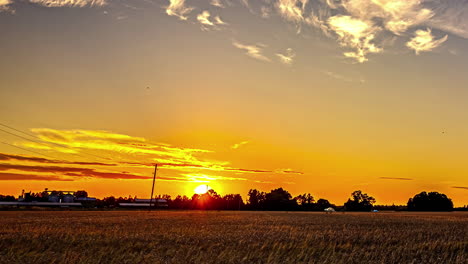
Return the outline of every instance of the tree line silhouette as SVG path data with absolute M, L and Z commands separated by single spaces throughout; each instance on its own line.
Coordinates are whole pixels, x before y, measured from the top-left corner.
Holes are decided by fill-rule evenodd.
M 436 192 L 422 192 L 409 199 L 406 206 L 384 205 L 375 205 L 376 199 L 359 190 L 353 192 L 348 200 L 342 205 L 337 205 L 331 204 L 328 200 L 321 198 L 317 200 L 309 193 L 300 194 L 294 197 L 286 190 L 282 188 L 277 188 L 269 192 L 265 192 L 255 189 L 250 189 L 247 194 L 247 198 L 245 201 L 240 194 L 229 194 L 222 196 L 212 189 L 203 194 L 195 194 L 191 197 L 183 196 L 179 195 L 173 199 L 170 195 L 160 195 L 156 198 L 167 200 L 168 209 L 198 210 L 255 210 L 278 211 L 322 211 L 327 208 L 332 208 L 339 211 L 361 211 L 384 210 L 434 211 L 451 211 L 454 209 L 452 200 L 444 194 Z M 112 196 L 101 199 L 97 199 L 90 206 L 100 208 L 118 208 L 120 203 L 133 203 L 137 197 L 117 197 Z M 29 194 L 29 201 L 47 201 L 48 192 L 39 192 Z M 0 195 L 0 201 L 16 201 L 15 197 L 7 195 Z M 75 192 L 75 197 L 87 197 L 87 193 L 84 191 Z M 464 208 L 468 209 L 466 205 Z

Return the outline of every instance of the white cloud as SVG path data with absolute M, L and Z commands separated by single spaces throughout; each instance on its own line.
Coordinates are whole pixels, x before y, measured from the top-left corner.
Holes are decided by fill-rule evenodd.
M 287 20 L 298 23 L 302 22 L 304 20 L 304 16 L 305 7 L 308 2 L 308 0 L 278 0 L 276 6 L 281 16 Z
M 245 45 L 234 41 L 233 44 L 236 48 L 241 49 L 245 51 L 247 55 L 258 60 L 269 62 L 271 61 L 269 58 L 262 54 L 262 48 L 265 46 L 260 44 L 254 45 Z
M 422 24 L 428 20 L 433 16 L 433 12 L 429 9 L 423 7 L 422 5 L 423 1 L 419 0 L 346 0 L 341 3 L 342 5 L 349 14 L 355 18 L 369 21 L 378 19 L 383 21 L 383 26 L 388 30 L 398 35 L 406 31 L 411 27 Z
M 205 10 L 197 16 L 197 19 L 201 24 L 210 26 L 214 26 L 214 23 L 209 20 L 210 14 L 209 12 Z
M 350 16 L 345 16 L 339 15 L 329 18 L 328 23 L 329 27 L 336 33 L 342 46 L 353 48 L 354 51 L 344 53 L 344 56 L 355 59 L 361 63 L 367 61 L 367 54 L 372 53 L 378 53 L 382 51 L 382 49 L 377 47 L 372 41 L 375 39 L 375 34 L 379 29 L 374 26 L 372 22 L 356 19 Z
M 333 9 L 337 9 L 339 7 L 340 3 L 339 2 L 341 1 L 337 0 L 326 0 L 327 5 L 331 8 Z
M 421 52 L 425 52 L 434 50 L 436 48 L 446 41 L 448 37 L 447 35 L 441 38 L 436 40 L 432 34 L 431 29 L 426 29 L 428 30 L 418 30 L 415 32 L 415 36 L 408 42 L 406 43 L 407 47 L 413 50 L 414 50 L 417 55 Z
M 214 19 L 214 23 L 220 25 L 227 25 L 227 23 L 222 20 L 219 16 L 215 16 Z
M 87 6 L 94 7 L 98 7 L 106 5 L 108 3 L 104 0 L 28 0 L 32 3 L 37 4 L 48 7 L 83 7 Z
M 279 59 L 283 64 L 290 65 L 292 64 L 294 59 L 296 55 L 292 49 L 290 48 L 288 48 L 285 53 L 278 53 L 276 54 Z
M 8 6 L 13 3 L 12 2 L 11 0 L 0 0 L 0 12 L 5 11 L 12 11 L 12 9 Z
M 225 8 L 225 5 L 223 4 L 221 0 L 212 0 L 210 3 L 211 5 L 222 8 Z
M 249 7 L 250 7 L 249 2 L 249 0 L 240 0 L 240 1 L 244 6 Z
M 262 6 L 260 12 L 262 18 L 269 18 L 271 14 L 272 11 L 271 8 L 270 8 L 266 6 Z
M 170 4 L 166 7 L 166 11 L 167 15 L 171 16 L 175 16 L 182 20 L 186 20 L 188 19 L 187 14 L 188 14 L 194 9 L 191 7 L 187 7 L 185 4 L 185 0 L 169 0 Z
M 211 28 L 216 29 L 220 29 L 216 26 L 219 25 L 227 25 L 219 16 L 215 16 L 212 21 L 210 18 L 211 16 L 210 12 L 205 10 L 206 11 L 204 11 L 198 15 L 197 14 L 197 19 L 200 24 L 202 24 L 202 30 L 208 30 Z
M 303 20 L 308 24 L 320 29 L 325 35 L 330 36 L 337 35 L 341 46 L 354 49 L 343 53 L 345 57 L 352 58 L 361 63 L 367 61 L 369 54 L 382 52 L 390 33 L 400 38 L 406 35 L 410 29 L 429 25 L 468 38 L 468 0 L 454 0 L 449 2 L 441 0 L 324 0 L 311 3 L 313 4 L 312 12 Z M 439 45 L 446 40 L 428 42 L 427 47 L 433 47 L 430 45 Z M 455 4 L 458 8 L 448 8 L 451 4 Z M 423 45 L 412 41 L 410 45 Z M 423 51 L 428 51 L 434 48 L 430 48 Z M 445 6 L 443 11 L 440 6 Z M 421 36 L 414 40 L 421 39 Z

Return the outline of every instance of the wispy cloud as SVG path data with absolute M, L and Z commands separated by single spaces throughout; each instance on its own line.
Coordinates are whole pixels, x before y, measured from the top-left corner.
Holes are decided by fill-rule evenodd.
M 369 21 L 379 19 L 383 22 L 383 27 L 395 34 L 399 35 L 411 27 L 422 24 L 433 16 L 433 12 L 429 9 L 423 7 L 423 1 L 419 0 L 349 0 L 342 2 L 342 7 L 352 16 L 357 19 L 364 21 Z
M 452 0 L 448 1 L 444 0 L 433 0 L 429 1 L 425 1 L 433 11 L 434 15 L 426 24 L 431 27 L 459 36 L 463 38 L 468 38 L 468 1 L 464 0 Z
M 390 180 L 400 180 L 407 181 L 414 180 L 410 178 L 398 177 L 379 177 L 379 179 Z
M 255 59 L 267 62 L 270 62 L 271 60 L 269 58 L 262 54 L 263 48 L 266 46 L 261 44 L 251 45 L 247 45 L 234 41 L 233 44 L 236 48 L 241 49 L 245 51 L 247 55 Z
M 10 6 L 13 2 L 10 0 L 0 0 L 0 12 L 4 11 L 8 12 L 10 12 L 8 11 L 13 12 L 13 11 L 10 7 Z
M 245 7 L 249 7 L 250 6 L 249 1 L 250 0 L 239 0 Z
M 32 165 L 8 164 L 0 163 L 0 171 L 11 170 L 15 170 L 33 172 L 48 173 L 52 173 L 66 176 L 83 177 L 107 178 L 110 179 L 149 179 L 151 176 L 144 176 L 126 172 L 113 172 L 97 171 L 96 169 L 88 168 L 74 167 L 54 166 Z
M 336 39 L 339 45 L 344 48 L 343 56 L 359 63 L 367 62 L 371 54 L 384 53 L 384 49 L 403 48 L 410 48 L 418 54 L 424 51 L 431 51 L 446 41 L 447 35 L 439 39 L 434 39 L 430 31 L 421 29 L 428 27 L 439 29 L 468 39 L 468 2 L 461 0 L 446 1 L 440 0 L 322 0 L 318 1 L 300 0 L 268 0 L 256 1 L 240 0 L 236 3 L 247 7 L 252 14 L 267 18 L 271 17 L 275 13 L 288 23 L 292 23 L 296 26 L 298 35 L 306 26 L 319 29 L 325 36 Z M 261 52 L 264 46 L 259 44 L 247 45 L 234 41 L 233 45 L 246 51 L 247 55 L 253 58 L 264 61 L 272 61 Z M 207 30 L 226 23 L 218 17 L 212 17 L 209 11 L 204 11 L 197 16 L 198 22 L 202 25 L 202 29 Z M 167 8 L 168 14 L 176 15 L 183 19 L 188 19 L 185 15 L 193 9 L 185 6 L 185 2 L 181 0 L 172 0 Z M 226 8 L 237 4 L 224 0 L 211 0 L 209 4 L 217 7 Z M 292 61 L 292 57 L 284 53 L 275 53 L 279 61 L 289 65 Z M 408 35 L 415 30 L 416 35 L 409 40 Z M 404 46 L 400 43 L 408 43 Z M 395 41 L 399 39 L 404 41 Z
M 270 17 L 272 12 L 272 8 L 271 8 L 267 6 L 262 6 L 260 10 L 260 14 L 262 18 L 266 18 L 265 19 Z
M 170 16 L 175 16 L 182 20 L 186 20 L 188 19 L 187 15 L 194 9 L 185 5 L 185 0 L 169 0 L 169 6 L 166 7 L 166 14 Z
M 383 46 L 389 33 L 401 38 L 406 38 L 407 32 L 412 28 L 429 25 L 439 28 L 446 28 L 453 32 L 458 31 L 460 35 L 467 31 L 453 26 L 459 24 L 468 27 L 468 19 L 464 19 L 467 23 L 454 23 L 450 15 L 438 15 L 443 12 L 438 6 L 451 6 L 448 2 L 433 0 L 429 1 L 415 0 L 353 0 L 339 1 L 327 0 L 325 5 L 315 4 L 310 16 L 305 19 L 307 23 L 318 28 L 328 36 L 333 34 L 337 35 L 341 46 L 355 49 L 350 52 L 344 52 L 345 57 L 353 58 L 358 62 L 367 62 L 369 54 L 383 52 Z M 430 39 L 426 31 L 417 31 L 419 35 L 412 39 L 407 46 L 412 49 L 417 48 L 417 52 L 431 50 L 445 41 L 445 37 L 439 40 Z M 443 13 L 454 15 L 460 21 L 463 12 L 445 8 Z M 459 10 L 467 10 L 468 2 L 463 4 L 459 4 Z M 452 23 L 445 23 L 451 19 Z
M 48 7 L 87 7 L 85 6 L 94 7 L 98 7 L 106 5 L 108 3 L 104 0 L 28 0 L 32 3 L 37 4 Z
M 121 179 L 148 179 L 147 175 L 140 175 L 141 169 L 146 170 L 153 167 L 156 162 L 162 170 L 171 175 L 165 175 L 166 180 L 181 181 L 187 181 L 187 179 L 181 179 L 177 174 L 182 173 L 199 173 L 205 171 L 210 171 L 222 173 L 251 174 L 273 174 L 292 173 L 291 171 L 260 169 L 256 168 L 240 168 L 232 166 L 229 161 L 217 161 L 211 158 L 206 158 L 205 155 L 214 155 L 212 151 L 203 149 L 189 148 L 182 148 L 163 143 L 154 143 L 140 137 L 134 137 L 123 134 L 114 133 L 107 131 L 83 130 L 78 129 L 72 130 L 59 130 L 44 128 L 30 129 L 44 144 L 30 145 L 25 142 L 16 142 L 16 144 L 29 148 L 41 147 L 41 151 L 47 151 L 55 155 L 63 149 L 72 150 L 71 154 L 64 154 L 60 156 L 72 155 L 75 159 L 77 154 L 85 161 L 69 161 L 65 159 L 53 159 L 23 155 L 0 153 L 0 160 L 8 162 L 0 165 L 0 170 L 13 170 L 28 174 L 32 171 L 39 173 L 57 174 L 57 176 L 81 178 L 86 177 Z M 92 152 L 103 156 L 114 157 L 105 162 L 86 161 L 86 155 Z M 237 148 L 249 142 L 239 142 Z M 248 179 L 253 181 L 258 179 Z M 228 175 L 224 177 L 232 177 Z
M 452 188 L 460 189 L 467 190 L 468 190 L 468 187 L 464 186 L 452 186 Z
M 209 12 L 205 10 L 197 16 L 197 20 L 202 24 L 205 25 L 214 26 L 214 23 L 209 20 L 210 14 Z
M 432 34 L 430 29 L 425 29 L 427 30 L 418 30 L 415 32 L 415 36 L 409 41 L 406 43 L 407 47 L 413 50 L 414 50 L 417 55 L 421 53 L 422 52 L 426 52 L 434 50 L 436 48 L 446 41 L 448 37 L 447 35 L 439 39 L 435 39 L 435 38 Z
M 321 72 L 323 73 L 331 78 L 338 80 L 340 80 L 346 82 L 354 82 L 365 83 L 366 81 L 365 79 L 361 77 L 362 78 L 357 77 L 353 78 L 345 76 L 341 74 L 331 71 L 326 70 Z
M 231 149 L 236 149 L 240 148 L 240 147 L 245 145 L 249 143 L 249 141 L 243 141 L 239 143 L 237 143 L 231 146 Z
M 352 80 L 340 74 L 330 71 L 323 71 L 324 74 L 334 79 L 341 80 L 347 82 L 351 82 Z
M 354 51 L 344 53 L 345 57 L 353 58 L 361 63 L 367 61 L 367 54 L 372 53 L 379 53 L 382 49 L 376 46 L 373 42 L 375 34 L 378 30 L 371 22 L 358 19 L 348 16 L 340 16 L 342 15 L 329 18 L 328 22 L 329 26 L 338 36 L 342 46 L 353 48 Z
M 215 29 L 219 29 L 220 28 L 216 26 L 227 25 L 219 16 L 215 16 L 212 20 L 210 19 L 211 15 L 209 12 L 209 11 L 206 10 L 196 16 L 198 21 L 202 26 L 202 30 L 208 30 L 211 28 Z
M 276 6 L 280 15 L 287 20 L 297 23 L 301 23 L 304 19 L 304 14 L 305 8 L 308 2 L 308 0 L 278 0 Z
M 16 181 L 20 180 L 31 181 L 72 181 L 72 179 L 66 179 L 62 177 L 58 176 L 50 175 L 38 175 L 34 174 L 14 173 L 0 173 L 0 181 L 11 181 L 9 180 Z
M 223 2 L 222 0 L 211 0 L 210 4 L 213 6 L 215 6 L 221 8 L 225 8 L 226 6 Z
M 289 48 L 284 52 L 286 53 L 277 53 L 276 55 L 283 64 L 290 65 L 292 64 L 296 55 L 294 51 L 290 48 Z
M 104 166 L 115 166 L 115 164 L 111 164 L 98 162 L 85 162 L 73 161 L 55 160 L 37 157 L 30 156 L 26 156 L 10 154 L 0 153 L 0 160 L 4 160 L 7 161 L 12 160 L 21 161 L 34 162 L 41 163 L 62 164 L 68 164 L 83 165 Z
M 214 23 L 218 25 L 227 25 L 227 23 L 223 21 L 220 17 L 221 16 L 215 16 L 214 19 Z
M 288 168 L 289 169 L 280 169 L 275 171 L 275 172 L 285 174 L 305 174 L 302 172 L 293 170 Z

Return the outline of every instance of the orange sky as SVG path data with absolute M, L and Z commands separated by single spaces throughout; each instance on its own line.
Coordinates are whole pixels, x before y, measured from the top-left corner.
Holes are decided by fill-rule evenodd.
M 468 6 L 462 2 L 390 0 L 302 1 L 298 0 L 250 1 L 194 1 L 167 0 L 122 2 L 81 0 L 73 2 L 65 1 L 34 0 L 23 2 L 0 0 L 0 31 L 2 35 L 0 73 L 0 193 L 18 195 L 22 189 L 37 191 L 44 189 L 87 189 L 91 196 L 122 195 L 149 197 L 153 163 L 160 163 L 156 193 L 191 195 L 197 185 L 208 184 L 221 194 L 240 193 L 244 198 L 251 187 L 267 191 L 281 186 L 295 195 L 309 191 L 316 199 L 325 198 L 337 204 L 344 203 L 352 191 L 359 189 L 375 197 L 379 204 L 405 204 L 408 198 L 422 191 L 438 191 L 448 194 L 457 206 L 468 204 L 468 155 L 467 74 Z

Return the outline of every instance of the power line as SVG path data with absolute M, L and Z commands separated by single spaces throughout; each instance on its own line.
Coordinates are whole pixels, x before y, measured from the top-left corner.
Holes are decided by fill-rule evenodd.
M 24 148 L 11 144 L 4 142 L 0 142 L 1 143 L 20 149 L 26 151 L 37 154 L 44 156 L 48 158 L 57 159 L 56 157 L 49 156 L 45 154 L 31 150 Z
M 27 149 L 11 144 L 1 141 L 0 142 L 6 145 L 20 149 L 26 151 L 37 154 L 42 155 L 42 156 L 56 160 L 58 159 L 55 157 L 50 156 L 42 153 Z M 111 168 L 107 168 L 106 166 L 106 170 L 112 171 L 116 173 L 122 174 L 124 172 L 116 170 Z M 66 162 L 65 160 L 64 162 Z
M 32 137 L 36 137 L 36 136 L 25 132 L 14 128 L 10 126 L 0 123 L 0 125 L 8 128 L 12 130 L 14 130 L 21 133 Z
M 62 145 L 54 142 L 49 142 L 45 143 L 43 140 L 36 136 L 25 132 L 7 125 L 0 123 L 0 125 L 8 128 L 26 135 L 33 137 L 42 141 L 42 142 L 24 137 L 20 135 L 4 130 L 0 128 L 0 131 L 2 131 L 12 135 L 18 137 L 22 138 L 26 140 L 35 142 L 43 145 L 48 146 L 48 144 L 51 144 L 64 148 L 75 150 L 75 149 L 66 145 Z M 111 160 L 109 158 L 81 151 L 81 153 L 95 157 L 107 160 Z M 88 158 L 76 153 L 72 153 L 72 154 L 83 157 L 84 158 Z
M 0 125 L 29 136 L 33 137 L 38 139 L 42 141 L 39 141 L 31 139 L 25 137 L 0 128 L 0 131 L 4 132 L 17 137 L 24 139 L 28 141 L 34 142 L 48 147 L 48 144 L 43 141 L 38 137 L 34 135 L 30 134 L 14 128 L 1 123 L 0 124 Z M 44 156 L 49 158 L 56 159 L 58 158 L 50 156 L 49 156 L 45 154 L 31 150 L 23 148 L 20 147 L 15 145 L 0 141 L 0 143 L 14 147 L 26 151 Z M 82 153 L 99 158 L 107 160 L 111 160 L 111 159 L 97 155 L 92 154 L 84 152 Z M 62 147 L 74 150 L 75 149 L 65 145 L 61 145 L 57 143 L 53 142 L 49 142 L 49 143 Z M 122 171 L 114 170 L 116 169 L 106 168 L 106 170 L 108 170 L 113 171 L 118 173 L 122 173 Z M 84 158 L 88 158 L 81 155 L 77 153 L 70 153 Z
M 4 132 L 17 137 L 24 139 L 28 141 L 34 142 L 48 147 L 50 146 L 46 143 L 31 139 L 27 138 L 17 134 L 4 130 L 0 128 L 0 131 Z M 85 157 L 77 153 L 70 153 L 84 158 L 88 158 L 86 157 Z

